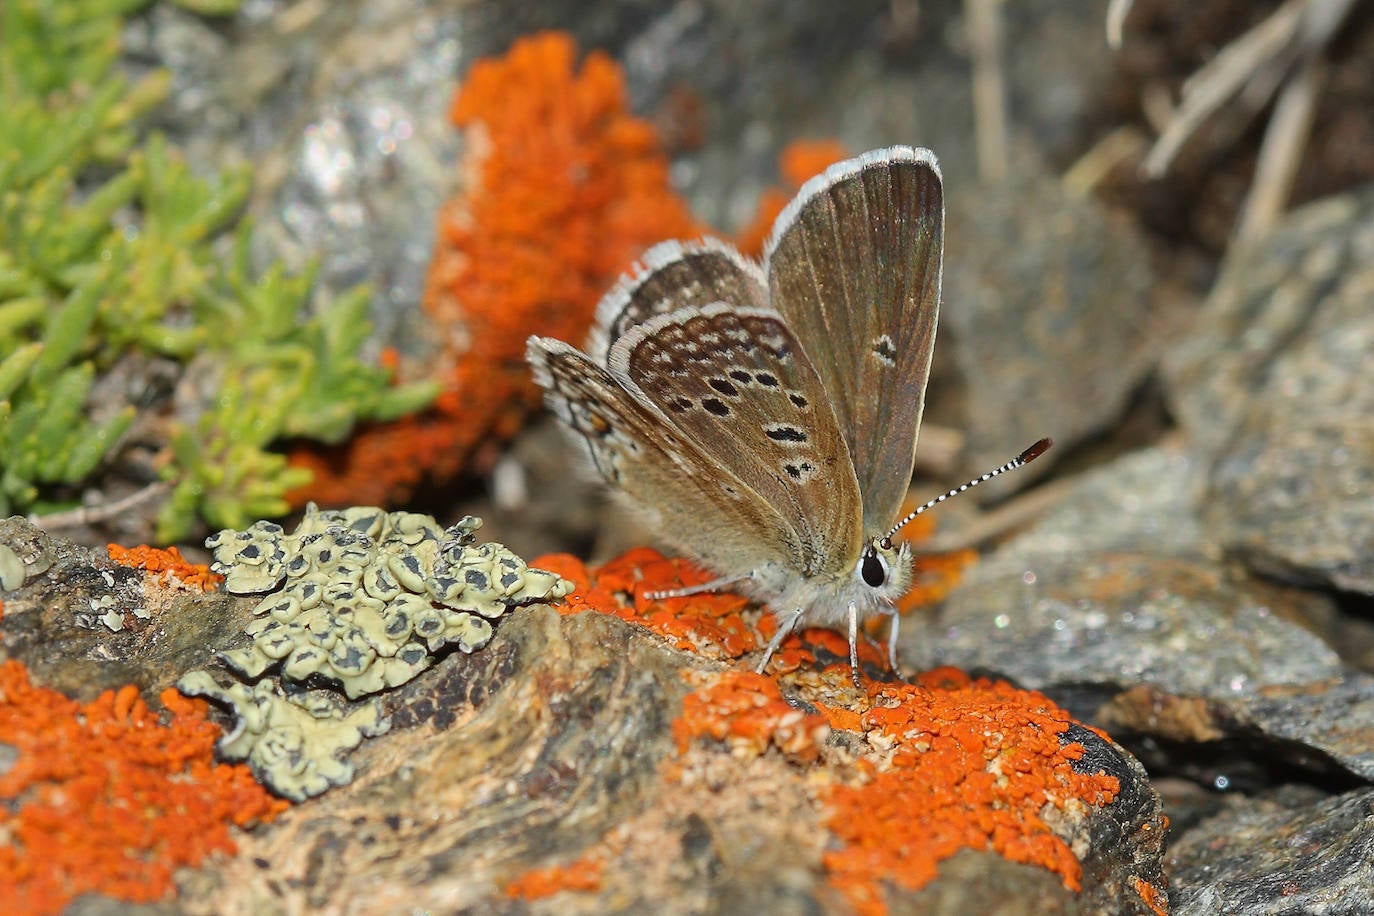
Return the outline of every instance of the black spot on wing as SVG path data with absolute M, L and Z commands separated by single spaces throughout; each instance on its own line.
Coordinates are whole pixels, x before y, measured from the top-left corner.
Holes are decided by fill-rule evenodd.
M 878 359 L 887 366 L 895 367 L 897 352 L 894 342 L 890 336 L 883 334 L 874 340 L 871 352 Z
M 777 442 L 798 443 L 809 441 L 805 432 L 795 427 L 783 425 L 776 425 L 765 429 L 767 437 Z
M 702 399 L 701 404 L 706 411 L 717 417 L 724 417 L 730 415 L 730 408 L 717 398 L 711 397 Z

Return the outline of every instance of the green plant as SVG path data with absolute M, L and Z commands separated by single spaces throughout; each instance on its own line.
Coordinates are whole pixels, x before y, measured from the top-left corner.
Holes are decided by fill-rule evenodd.
M 313 294 L 315 271 L 293 276 L 277 264 L 255 273 L 247 259 L 252 228 L 240 215 L 251 188 L 247 170 L 197 175 L 161 136 L 140 133 L 139 119 L 167 95 L 168 76 L 158 72 L 131 83 L 116 68 L 122 23 L 149 0 L 5 0 L 0 10 L 0 187 L 0 513 L 45 511 L 75 498 L 81 487 L 109 468 L 116 444 L 135 419 L 135 406 L 120 402 L 116 388 L 91 398 L 100 375 L 130 355 L 169 358 L 181 365 L 180 391 L 200 392 L 199 399 L 179 394 L 172 421 L 148 425 L 166 437 L 163 475 L 171 491 L 158 516 L 160 538 L 170 541 L 188 534 L 198 518 L 220 528 L 287 511 L 284 494 L 308 479 L 271 446 L 288 437 L 340 442 L 360 420 L 387 420 L 422 408 L 438 393 L 434 384 L 395 386 L 388 372 L 359 358 L 368 334 L 366 289 L 353 290 L 328 303 Z M 183 0 L 182 5 L 201 13 L 228 13 L 238 5 L 227 0 Z M 229 248 L 218 243 L 231 229 L 238 233 Z

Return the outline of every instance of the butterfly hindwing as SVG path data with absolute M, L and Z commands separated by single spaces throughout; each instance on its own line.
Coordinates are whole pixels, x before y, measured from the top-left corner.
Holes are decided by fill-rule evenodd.
M 864 530 L 869 536 L 882 533 L 893 521 L 911 478 L 937 323 L 943 248 L 943 202 L 941 178 L 935 158 L 928 151 L 896 146 L 841 163 L 808 182 L 776 221 L 765 259 L 771 302 L 807 352 L 830 398 L 841 433 L 848 445 L 863 501 Z
M 645 514 L 656 529 L 720 574 L 741 575 L 770 563 L 796 569 L 804 562 L 802 544 L 789 523 L 766 501 L 693 442 L 679 433 L 674 425 L 629 390 L 605 368 L 564 342 L 531 336 L 526 353 L 548 405 L 585 450 L 598 475 Z
M 793 569 L 803 577 L 834 576 L 852 567 L 861 548 L 859 493 L 848 451 L 819 378 L 801 347 L 775 311 L 715 303 L 662 314 L 634 327 L 610 347 L 609 370 L 662 414 L 687 441 L 703 443 L 715 460 L 778 513 L 802 547 L 802 563 Z
M 600 301 L 588 354 L 604 365 L 611 345 L 631 328 L 656 316 L 684 308 L 701 307 L 718 302 L 727 302 L 742 308 L 767 306 L 767 291 L 765 277 L 759 264 L 746 258 L 730 245 L 710 238 L 692 242 L 665 242 L 654 246 L 645 253 L 634 273 L 623 277 Z

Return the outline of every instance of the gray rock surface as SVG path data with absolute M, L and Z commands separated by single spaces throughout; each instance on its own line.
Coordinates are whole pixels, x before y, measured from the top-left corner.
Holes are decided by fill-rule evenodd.
M 174 625 L 163 619 L 168 610 L 166 589 L 146 589 L 144 571 L 112 562 L 105 549 L 80 546 L 38 528 L 19 515 L 0 520 L 0 543 L 12 549 L 26 564 L 27 577 L 20 589 L 3 595 L 4 611 L 0 621 L 0 661 L 19 658 L 28 667 L 35 681 L 87 702 L 104 692 L 133 682 L 153 689 L 169 686 L 182 672 L 209 662 L 215 647 L 230 644 L 251 618 L 248 607 L 241 608 L 226 594 L 185 592 L 178 595 Z
M 337 3 L 253 3 L 227 23 L 211 23 L 164 3 L 129 28 L 133 56 L 162 64 L 173 74 L 174 95 L 160 115 L 160 126 L 187 150 L 189 161 L 224 166 L 246 164 L 252 166 L 256 256 L 263 262 L 282 260 L 298 271 L 318 259 L 320 288 L 328 295 L 367 281 L 375 293 L 372 315 L 378 338 L 422 347 L 425 339 L 417 323 L 418 306 L 433 245 L 435 214 L 455 182 L 459 136 L 446 117 L 458 73 L 462 17 L 446 5 L 415 0 L 352 1 Z
M 866 708 L 842 664 L 833 668 L 833 685 L 814 667 L 785 682 L 783 696 L 761 690 L 771 680 L 738 672 L 775 724 L 753 723 L 750 708 L 713 707 L 709 720 L 741 724 L 740 736 L 763 729 L 762 747 L 709 732 L 684 740 L 685 696 L 720 681 L 728 666 L 607 613 L 563 615 L 547 607 L 521 607 L 502 615 L 492 641 L 478 652 L 453 651 L 413 680 L 356 704 L 324 681 L 283 687 L 265 677 L 250 687 L 200 669 L 178 681 L 186 691 L 232 705 L 220 751 L 255 768 L 290 767 L 295 781 L 278 789 L 301 802 L 278 819 L 235 837 L 238 852 L 180 873 L 180 896 L 163 904 L 168 912 L 232 914 L 299 910 L 389 912 L 401 907 L 439 911 L 524 912 L 507 887 L 532 870 L 586 858 L 597 862 L 597 885 L 529 904 L 535 911 L 601 913 L 616 909 L 679 913 L 755 908 L 772 913 L 839 911 L 847 905 L 823 859 L 830 842 L 826 787 L 857 784 L 882 761 L 883 741 L 919 743 L 862 723 Z M 0 522 L 0 540 L 35 573 L 7 595 L 0 633 L 3 657 L 22 660 L 38 682 L 83 697 L 133 681 L 155 692 L 192 667 L 217 668 L 208 653 L 239 643 L 256 599 L 143 585 L 143 573 L 117 566 L 17 518 Z M 1070 723 L 1057 742 L 1082 746 L 1072 770 L 1115 777 L 1120 790 L 1080 797 L 1027 781 L 1024 791 L 1045 793 L 1034 823 L 1062 841 L 1059 851 L 1082 865 L 1082 891 L 1070 894 L 1064 878 L 1036 865 L 1013 867 L 991 850 L 974 848 L 948 878 L 937 877 L 917 893 L 872 882 L 895 909 L 955 914 L 994 899 L 1022 907 L 1050 885 L 1061 912 L 1094 911 L 1147 887 L 1162 893 L 1163 811 L 1141 765 L 1124 750 L 1082 725 Z M 71 617 L 97 586 L 120 598 L 156 592 L 159 609 L 117 633 L 77 625 Z M 1043 757 L 1042 709 L 1032 697 L 1020 726 L 1004 716 L 1001 750 L 1014 760 L 1021 740 Z M 827 725 L 817 703 L 849 711 L 848 726 Z M 135 579 L 107 581 L 111 569 L 123 569 Z M 988 711 L 1013 701 L 988 694 Z M 954 803 L 941 814 L 955 821 L 964 810 Z M 1139 900 L 1117 912 L 1148 912 Z M 970 873 L 990 876 L 967 888 Z
M 987 672 L 1042 690 L 1143 753 L 1148 766 L 1228 789 L 1255 790 L 1296 780 L 1339 791 L 1374 779 L 1374 676 L 1345 666 L 1332 646 L 1340 613 L 1328 596 L 1259 579 L 1231 560 L 1211 541 L 1205 482 L 1210 463 L 1176 445 L 1141 451 L 1082 476 L 1061 503 L 1027 531 L 981 561 L 925 627 L 904 627 L 903 659 L 919 668 L 944 663 Z M 1360 913 L 1369 905 L 1368 848 L 1374 837 L 1367 790 L 1339 797 L 1310 790 L 1281 809 L 1236 794 L 1227 813 L 1196 826 L 1187 824 L 1171 841 L 1171 900 L 1177 912 Z
M 1051 435 L 1058 445 L 1028 468 L 979 490 L 984 497 L 1025 485 L 1045 473 L 1078 443 L 1114 425 L 1156 358 L 1165 338 L 1149 291 L 1154 278 L 1142 240 L 1129 224 L 1109 216 L 1093 199 L 1071 196 L 1060 180 L 1027 163 L 1027 171 L 998 186 L 954 185 L 947 194 L 946 265 L 937 360 L 957 367 L 962 408 L 957 424 L 968 440 L 962 468 L 970 476 L 999 465 L 1042 436 Z
M 1175 916 L 1202 916 L 1215 913 L 1280 914 L 1322 913 L 1337 916 L 1368 913 L 1374 884 L 1374 791 L 1366 788 L 1325 799 L 1310 791 L 1287 789 L 1270 798 L 1238 799 L 1227 810 L 1202 823 L 1173 845 L 1170 852 L 1171 900 Z
M 1130 686 L 1144 682 L 1168 693 L 1227 701 L 1277 685 L 1314 683 L 1340 676 L 1342 666 L 1335 652 L 1307 629 L 1295 623 L 1331 614 L 1324 598 L 1238 575 L 1209 554 L 1191 497 L 1197 464 L 1183 452 L 1155 449 L 1133 455 L 1084 476 L 1066 500 L 1028 532 L 977 564 L 923 632 L 913 632 L 902 647 L 903 659 L 919 668 L 943 664 L 994 671 L 1037 690 L 1069 684 Z
M 1374 490 L 1374 374 L 1370 373 L 1369 354 L 1374 351 L 1374 269 L 1374 187 L 1296 210 L 1271 238 L 1235 254 L 1190 333 L 1166 360 L 1169 394 L 1188 432 L 1212 463 L 1208 479 L 1205 517 L 1217 540 L 1259 571 L 1292 580 L 1374 595 L 1374 501 L 1366 497 Z
M 807 785 L 835 763 L 803 768 L 776 752 L 756 756 L 675 744 L 673 724 L 691 687 L 689 671 L 704 664 L 635 626 L 595 612 L 568 617 L 533 607 L 513 613 L 484 652 L 452 656 L 398 691 L 380 697 L 393 723 L 389 734 L 364 744 L 350 759 L 359 772 L 353 784 L 327 793 L 240 841 L 240 854 L 218 867 L 186 875 L 181 897 L 186 911 L 225 914 L 350 906 L 375 913 L 400 906 L 449 911 L 599 913 L 612 910 L 671 913 L 730 912 L 746 906 L 757 913 L 838 912 L 846 907 L 820 866 L 826 836 Z M 1085 728 L 1073 725 L 1063 739 L 1081 742 L 1087 751 L 1075 769 L 1116 774 L 1123 789 L 1113 804 L 1067 814 L 1059 828 L 1081 839 L 1085 890 L 1074 896 L 1039 868 L 1015 866 L 988 852 L 967 852 L 952 872 L 916 894 L 888 888 L 894 912 L 958 913 L 996 900 L 1020 913 L 1046 889 L 1060 912 L 1150 912 L 1122 894 L 1138 879 L 1160 883 L 1163 830 L 1159 802 L 1138 762 Z M 526 903 L 511 900 L 501 889 L 532 867 L 588 857 L 601 861 L 600 887 Z M 855 736 L 839 735 L 828 744 L 837 750 Z

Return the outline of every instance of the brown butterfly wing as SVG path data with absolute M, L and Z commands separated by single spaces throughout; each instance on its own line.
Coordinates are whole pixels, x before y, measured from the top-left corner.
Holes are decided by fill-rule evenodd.
M 584 449 L 597 473 L 646 517 L 659 532 L 721 575 L 742 575 L 771 563 L 799 569 L 807 555 L 799 534 L 775 507 L 716 459 L 714 447 L 701 446 L 605 368 L 562 341 L 531 336 L 526 353 L 549 406 Z
M 848 446 L 863 502 L 864 531 L 878 535 L 894 521 L 911 478 L 937 323 L 943 248 L 943 203 L 941 177 L 934 155 L 925 150 L 896 146 L 841 163 L 808 182 L 777 219 L 765 259 L 771 302 L 806 350 L 830 398 L 841 434 Z
M 858 559 L 862 537 L 859 493 L 849 454 L 817 372 L 781 318 L 773 310 L 716 303 L 662 314 L 632 328 L 612 345 L 609 357 L 610 372 L 669 421 L 683 440 L 700 444 L 703 451 L 780 516 L 791 539 L 800 544 L 800 561 L 790 568 L 805 577 L 831 577 L 849 570 Z
M 605 364 L 611 345 L 631 328 L 659 315 L 685 308 L 705 306 L 712 303 L 725 302 L 740 307 L 766 307 L 768 294 L 763 270 L 759 264 L 745 257 L 729 244 L 707 237 L 695 242 L 664 242 L 648 250 L 633 273 L 622 278 L 603 298 L 599 304 L 588 353 L 593 359 Z

